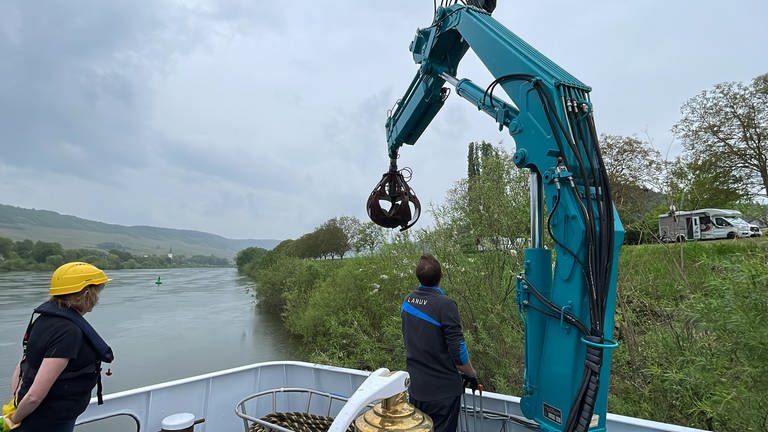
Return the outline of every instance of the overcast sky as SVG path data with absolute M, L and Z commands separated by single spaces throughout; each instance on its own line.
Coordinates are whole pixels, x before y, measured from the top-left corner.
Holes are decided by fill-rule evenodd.
M 387 110 L 400 98 L 417 70 L 408 48 L 417 28 L 431 24 L 434 2 L 427 0 L 347 1 L 179 0 L 67 0 L 53 1 L 1 0 L 0 5 L 0 203 L 49 210 L 109 223 L 199 230 L 233 238 L 297 238 L 332 217 L 347 215 L 367 220 L 364 207 L 367 196 L 388 165 L 384 127 Z M 500 1 L 493 17 L 592 88 L 598 133 L 632 135 L 652 142 L 664 155 L 675 156 L 681 147 L 669 132 L 686 100 L 722 81 L 747 81 L 768 71 L 768 1 L 534 1 Z M 465 175 L 467 142 L 485 140 L 511 147 L 511 137 L 465 101 L 453 95 L 416 146 L 401 149 L 400 165 L 414 169 L 412 185 L 424 206 L 441 203 L 448 188 Z M 492 79 L 470 52 L 459 67 L 459 75 L 485 87 Z M 431 223 L 428 214 L 420 225 Z

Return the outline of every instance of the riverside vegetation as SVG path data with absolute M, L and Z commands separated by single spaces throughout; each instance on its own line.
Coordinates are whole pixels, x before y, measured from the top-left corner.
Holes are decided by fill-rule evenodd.
M 614 413 L 718 431 L 768 431 L 768 241 L 759 239 L 664 245 L 625 246 L 620 259 L 615 335 L 620 344 L 613 355 L 609 410 Z M 521 268 L 519 257 L 508 252 L 457 253 L 430 243 L 419 246 L 405 235 L 373 255 L 337 260 L 308 260 L 287 256 L 265 256 L 259 265 L 246 270 L 257 282 L 257 295 L 261 306 L 280 311 L 287 329 L 303 341 L 304 357 L 311 361 L 369 370 L 381 367 L 404 369 L 399 308 L 406 293 L 418 285 L 413 273 L 416 260 L 425 245 L 445 263 L 444 287 L 459 305 L 472 360 L 488 390 L 517 395 L 522 387 L 523 358 L 522 325 L 515 302 L 514 276 Z
M 103 269 L 171 268 L 180 267 L 222 267 L 231 265 L 228 259 L 212 256 L 196 255 L 189 257 L 177 254 L 172 257 L 145 254 L 135 255 L 125 251 L 113 248 L 103 249 L 64 249 L 60 243 L 52 242 L 25 240 L 15 241 L 0 236 L 0 271 L 44 271 L 53 270 L 65 262 L 78 261 L 85 261 Z M 102 245 L 106 247 L 111 245 Z
M 445 205 L 434 209 L 434 229 L 400 233 L 374 249 L 361 250 L 355 257 L 334 260 L 300 258 L 291 247 L 284 245 L 268 252 L 251 249 L 242 251 L 237 260 L 239 270 L 256 280 L 256 296 L 261 307 L 280 312 L 286 328 L 302 341 L 303 357 L 310 361 L 369 370 L 384 367 L 402 370 L 405 366 L 399 310 L 404 296 L 418 284 L 413 272 L 417 257 L 426 251 L 435 254 L 444 266 L 443 288 L 457 301 L 473 363 L 487 390 L 510 394 L 520 394 L 523 376 L 523 341 L 522 324 L 515 299 L 515 277 L 522 268 L 522 245 L 512 242 L 516 249 L 498 241 L 497 232 L 511 238 L 526 236 L 528 211 L 525 173 L 512 169 L 508 155 L 502 150 L 485 147 L 470 149 L 469 176 L 450 191 Z M 609 411 L 614 413 L 718 431 L 768 431 L 768 239 L 758 238 L 676 244 L 644 244 L 623 247 L 620 258 L 615 331 L 620 346 L 613 353 Z

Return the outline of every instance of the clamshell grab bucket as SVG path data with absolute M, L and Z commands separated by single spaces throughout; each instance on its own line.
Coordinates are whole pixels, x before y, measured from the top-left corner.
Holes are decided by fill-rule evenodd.
M 421 208 L 420 202 L 413 191 L 407 183 L 401 171 L 392 169 L 383 175 L 381 180 L 374 188 L 367 201 L 367 212 L 370 219 L 378 225 L 387 228 L 395 228 L 399 226 L 402 232 L 414 225 L 420 216 Z

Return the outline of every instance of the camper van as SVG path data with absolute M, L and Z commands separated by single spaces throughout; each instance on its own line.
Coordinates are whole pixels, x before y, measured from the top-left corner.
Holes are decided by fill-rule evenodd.
M 735 210 L 706 208 L 689 211 L 680 211 L 667 213 L 659 216 L 659 239 L 665 242 L 678 242 L 692 240 L 727 239 L 733 239 L 741 237 L 747 237 L 751 235 L 748 222 L 744 221 L 740 212 Z
M 704 213 L 706 216 L 699 219 L 702 225 L 701 232 L 701 239 L 710 239 L 750 237 L 751 233 L 749 225 L 743 218 L 742 214 L 738 210 L 720 209 L 702 209 L 697 211 Z
M 659 215 L 659 240 L 666 242 L 680 242 L 690 240 L 697 240 L 701 239 L 701 218 L 707 215 L 697 211 L 679 211 L 677 212 L 671 212 L 667 214 Z

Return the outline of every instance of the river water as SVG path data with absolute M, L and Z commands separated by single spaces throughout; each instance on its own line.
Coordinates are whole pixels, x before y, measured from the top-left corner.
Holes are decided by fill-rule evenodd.
M 300 360 L 293 356 L 290 340 L 277 317 L 260 311 L 252 298 L 253 283 L 232 268 L 197 268 L 193 269 L 130 270 L 112 270 L 106 272 L 112 280 L 102 292 L 99 304 L 85 317 L 114 350 L 116 360 L 110 365 L 112 376 L 103 376 L 104 394 L 257 362 L 277 360 Z M 4 403 L 10 392 L 10 376 L 21 355 L 21 339 L 33 308 L 47 299 L 50 272 L 0 272 L 0 390 L 0 399 Z M 154 284 L 159 276 L 162 284 Z

